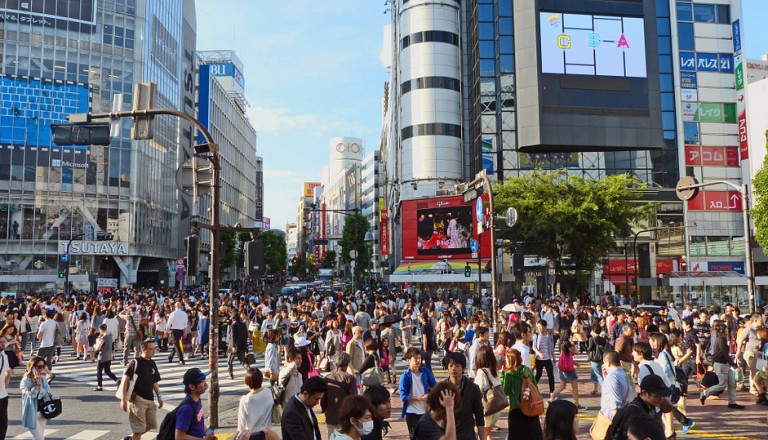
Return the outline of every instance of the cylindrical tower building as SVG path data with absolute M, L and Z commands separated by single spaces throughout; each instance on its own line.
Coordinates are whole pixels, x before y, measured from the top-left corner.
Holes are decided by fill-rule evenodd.
M 400 97 L 398 110 L 401 160 L 400 200 L 437 196 L 439 190 L 453 188 L 454 184 L 462 181 L 461 107 L 460 4 L 458 0 L 400 0 L 398 35 L 398 83 Z

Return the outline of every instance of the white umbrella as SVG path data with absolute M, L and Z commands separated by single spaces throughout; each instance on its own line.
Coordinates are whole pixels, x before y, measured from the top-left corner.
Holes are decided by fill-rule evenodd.
M 503 311 L 507 312 L 520 313 L 524 311 L 524 308 L 519 305 L 516 303 L 510 303 L 503 307 L 502 310 Z

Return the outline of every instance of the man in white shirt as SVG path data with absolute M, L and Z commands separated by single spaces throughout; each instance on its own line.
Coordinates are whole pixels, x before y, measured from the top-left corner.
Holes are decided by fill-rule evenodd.
M 7 390 L 13 370 L 9 368 L 9 362 L 4 350 L 5 350 L 5 339 L 0 337 L 0 439 L 5 439 L 8 425 L 8 403 L 9 399 Z
M 181 345 L 181 338 L 183 337 L 184 331 L 188 324 L 188 317 L 181 302 L 176 302 L 176 310 L 173 311 L 169 317 L 168 321 L 167 328 L 171 329 L 174 341 L 173 349 L 168 358 L 169 363 L 173 361 L 174 354 L 178 353 L 180 364 L 185 365 L 183 351 Z
M 523 364 L 529 368 L 531 368 L 530 346 L 529 345 L 532 339 L 532 334 L 530 326 L 526 322 L 522 322 L 517 326 L 512 328 L 512 332 L 516 340 L 515 344 L 510 348 L 513 348 L 520 352 Z
M 477 328 L 476 336 L 472 342 L 468 353 L 469 357 L 468 365 L 469 369 L 469 376 L 474 378 L 475 374 L 475 362 L 479 348 L 485 346 L 489 344 L 489 335 L 490 335 L 488 327 L 481 326 Z
M 58 328 L 56 321 L 53 320 L 54 313 L 48 309 L 46 312 L 46 320 L 39 325 L 37 333 L 37 339 L 40 340 L 40 347 L 37 355 L 45 360 L 49 370 L 52 371 L 52 360 L 55 353 L 55 339 Z

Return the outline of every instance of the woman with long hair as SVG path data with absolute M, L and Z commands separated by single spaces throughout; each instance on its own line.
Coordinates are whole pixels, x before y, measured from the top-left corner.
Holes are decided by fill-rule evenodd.
M 44 440 L 44 433 L 46 420 L 39 411 L 38 406 L 38 400 L 43 398 L 50 394 L 50 387 L 45 375 L 46 365 L 45 361 L 42 357 L 35 356 L 30 359 L 27 364 L 26 371 L 21 381 L 20 386 L 22 397 L 22 416 L 21 425 L 30 430 L 33 440 Z
M 280 354 L 278 344 L 280 338 L 277 330 L 272 329 L 267 331 L 266 338 L 267 345 L 265 351 L 265 374 L 270 380 L 270 384 L 273 386 L 277 378 L 280 368 Z
M 519 403 L 529 391 L 522 389 L 523 378 L 527 377 L 530 381 L 533 387 L 537 386 L 535 376 L 531 370 L 522 363 L 522 358 L 520 353 L 517 349 L 511 348 L 507 350 L 506 358 L 507 370 L 503 372 L 503 388 L 510 401 L 508 421 L 508 425 L 510 429 L 508 440 L 542 440 L 542 432 L 539 417 L 530 417 L 522 413 L 519 407 Z
M 552 402 L 547 409 L 545 421 L 544 440 L 577 440 L 578 422 L 577 412 L 578 412 L 576 405 L 569 401 L 561 400 Z
M 348 346 L 349 341 L 353 339 L 352 329 L 353 327 L 353 321 L 347 321 L 341 336 L 341 344 L 342 350 L 346 350 L 347 344 Z
M 240 399 L 238 410 L 237 431 L 240 435 L 260 432 L 262 428 L 270 428 L 271 424 L 271 414 L 274 403 L 273 395 L 269 388 L 263 387 L 263 376 L 260 370 L 254 366 L 250 366 L 246 372 L 244 382 L 249 388 L 249 392 Z
M 488 346 L 479 347 L 475 363 L 475 368 L 476 372 L 474 382 L 479 388 L 482 396 L 484 396 L 486 392 L 496 386 L 501 385 L 501 379 L 498 373 L 495 352 Z M 478 428 L 481 432 L 480 440 L 491 440 L 491 431 L 497 429 L 496 424 L 498 422 L 500 413 L 496 413 L 485 417 L 485 424 L 484 428 Z M 505 359 L 506 357 L 506 349 L 505 351 Z
M 56 322 L 57 328 L 57 333 L 55 336 L 54 343 L 56 347 L 56 354 L 52 363 L 54 364 L 58 363 L 60 357 L 61 351 L 61 346 L 66 343 L 68 343 L 70 338 L 69 329 L 64 316 L 62 313 L 56 313 L 52 319 Z
M 3 337 L 5 342 L 5 354 L 7 355 L 9 368 L 13 369 L 20 365 L 19 357 L 17 353 L 19 353 L 21 349 L 21 343 L 19 333 L 17 328 L 11 321 L 0 330 L 0 337 Z
M 579 404 L 578 379 L 576 369 L 580 366 L 573 360 L 577 350 L 570 341 L 564 341 L 562 345 L 558 364 L 560 383 L 559 387 L 551 396 L 549 402 L 551 403 L 557 400 L 559 396 L 565 389 L 568 384 L 570 384 L 575 405 L 579 409 L 587 409 Z
M 166 312 L 164 308 L 160 306 L 154 316 L 155 333 L 158 339 L 158 347 L 159 351 L 164 352 L 168 352 L 168 336 L 166 331 L 168 320 L 166 316 Z
M 78 359 L 86 360 L 88 348 L 88 338 L 90 330 L 90 324 L 88 321 L 88 313 L 81 313 L 79 316 L 74 330 L 76 346 L 75 351 Z

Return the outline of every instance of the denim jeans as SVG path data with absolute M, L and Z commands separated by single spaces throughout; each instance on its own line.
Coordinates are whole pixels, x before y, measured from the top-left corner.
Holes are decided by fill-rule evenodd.
M 597 362 L 590 362 L 591 368 L 590 381 L 594 383 L 599 383 L 602 387 L 603 379 L 601 367 L 601 364 Z

